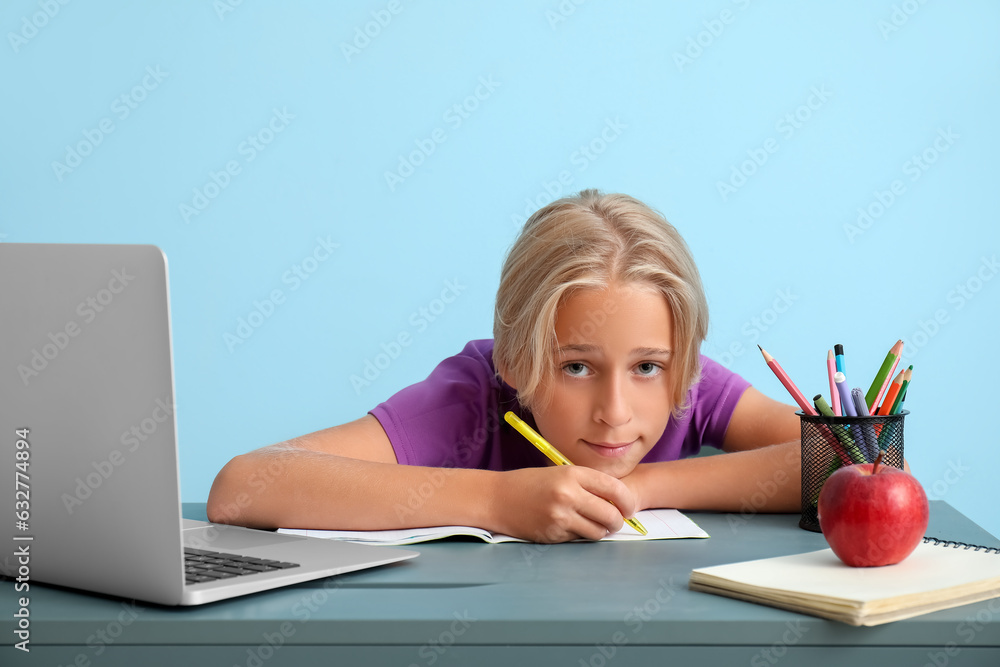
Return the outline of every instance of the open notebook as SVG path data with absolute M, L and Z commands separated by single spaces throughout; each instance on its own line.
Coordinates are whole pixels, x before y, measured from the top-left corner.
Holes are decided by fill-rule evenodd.
M 526 542 L 522 539 L 500 534 L 494 534 L 482 528 L 463 526 L 440 526 L 395 530 L 371 531 L 344 531 L 293 529 L 278 529 L 280 533 L 292 534 L 371 544 L 396 545 L 405 545 L 457 536 L 471 536 L 490 543 L 515 542 Z M 685 538 L 709 538 L 708 534 L 682 513 L 673 509 L 657 509 L 638 512 L 635 516 L 649 532 L 643 536 L 626 524 L 619 532 L 606 537 L 601 541 L 636 541 Z
M 692 571 L 689 586 L 692 590 L 708 592 L 840 621 L 853 625 L 871 626 L 1000 596 L 1000 556 L 995 549 L 925 538 L 911 555 L 900 563 L 884 567 L 855 568 L 844 565 L 830 549 L 800 554 L 701 568 Z

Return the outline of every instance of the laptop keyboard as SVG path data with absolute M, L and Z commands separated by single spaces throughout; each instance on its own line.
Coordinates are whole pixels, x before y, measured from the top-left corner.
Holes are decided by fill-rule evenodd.
M 298 567 L 300 564 L 243 556 L 232 554 L 184 547 L 185 561 L 185 584 L 194 584 L 226 579 L 238 576 Z

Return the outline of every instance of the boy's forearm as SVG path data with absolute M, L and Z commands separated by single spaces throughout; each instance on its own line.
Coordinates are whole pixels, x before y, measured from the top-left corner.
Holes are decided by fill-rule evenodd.
M 734 512 L 751 509 L 757 512 L 796 512 L 800 510 L 801 466 L 801 449 L 798 441 L 750 450 L 669 462 L 642 464 L 631 474 L 635 476 L 634 485 L 642 508 L 665 508 Z
M 264 529 L 283 527 L 347 530 L 376 530 L 435 525 L 483 525 L 488 521 L 484 490 L 490 487 L 496 474 L 490 471 L 423 467 L 376 463 L 305 450 L 268 448 L 234 458 L 217 476 L 209 496 L 208 513 L 211 521 Z

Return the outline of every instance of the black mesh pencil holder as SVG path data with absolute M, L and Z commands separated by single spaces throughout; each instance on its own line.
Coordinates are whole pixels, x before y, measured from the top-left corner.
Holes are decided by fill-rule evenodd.
M 881 464 L 903 469 L 903 424 L 905 415 L 910 413 L 905 410 L 895 415 L 860 417 L 836 417 L 810 416 L 800 412 L 802 462 L 801 467 L 801 515 L 799 526 L 804 529 L 821 533 L 817 511 L 819 493 L 828 477 L 839 468 L 857 463 L 871 463 L 882 452 Z

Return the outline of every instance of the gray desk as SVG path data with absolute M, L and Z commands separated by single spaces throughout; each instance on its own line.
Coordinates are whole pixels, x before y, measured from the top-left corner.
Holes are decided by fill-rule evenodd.
M 797 528 L 798 516 L 691 513 L 691 517 L 712 535 L 711 539 L 629 543 L 581 543 L 550 546 L 452 541 L 419 545 L 420 558 L 403 563 L 195 608 L 154 607 L 33 584 L 31 589 L 32 639 L 30 656 L 12 648 L 13 583 L 0 580 L 4 610 L 0 619 L 1 665 L 100 665 L 268 667 L 309 664 L 420 667 L 448 665 L 502 666 L 553 665 L 582 666 L 683 665 L 908 665 L 1000 665 L 1000 599 L 872 628 L 859 628 L 685 589 L 691 568 L 824 548 L 823 537 Z M 933 502 L 929 535 L 995 546 L 1000 542 L 944 502 Z M 184 505 L 185 517 L 204 519 L 204 505 Z

